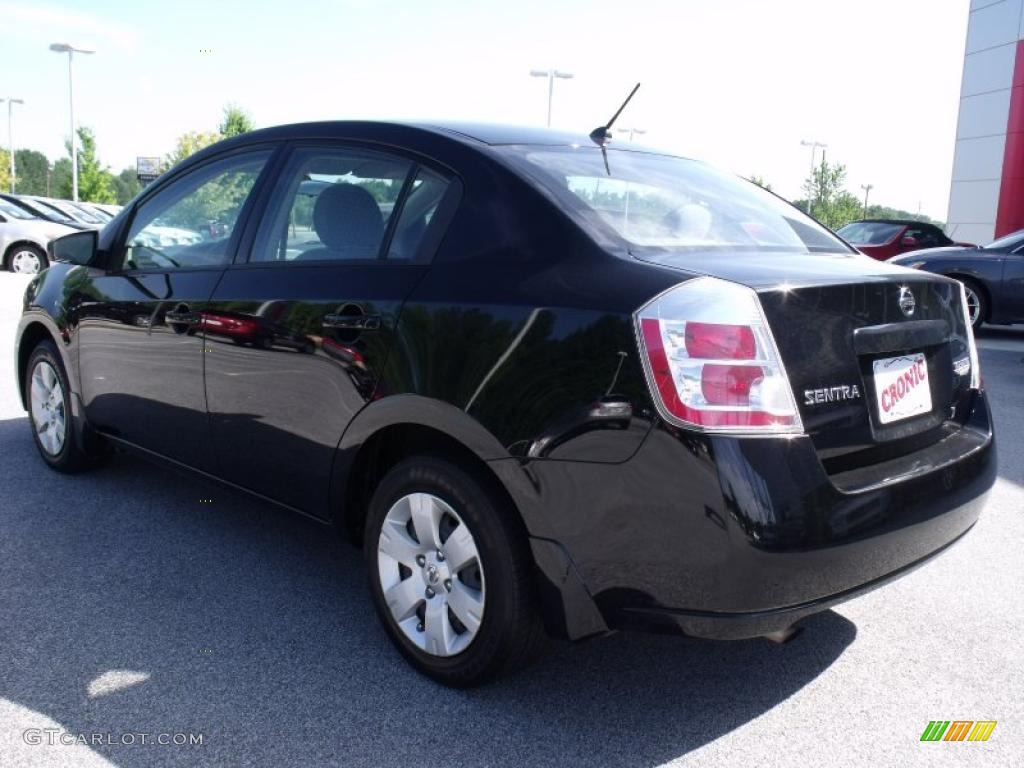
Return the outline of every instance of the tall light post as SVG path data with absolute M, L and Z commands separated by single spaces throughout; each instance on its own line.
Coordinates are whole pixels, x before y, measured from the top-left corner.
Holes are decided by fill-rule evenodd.
M 78 202 L 78 175 L 77 152 L 77 141 L 74 111 L 73 78 L 73 53 L 91 54 L 95 51 L 76 47 L 66 43 L 54 43 L 49 46 L 51 51 L 68 54 L 69 100 L 70 113 L 72 164 L 72 193 L 74 201 Z
M 24 100 L 10 97 L 5 99 L 0 98 L 0 102 L 7 101 L 8 105 L 8 122 L 9 140 L 10 162 L 10 192 L 13 194 L 16 190 L 16 170 L 15 151 L 13 133 L 13 104 L 24 105 Z
M 822 155 L 823 161 L 825 156 L 824 151 L 828 145 L 816 140 L 801 140 L 801 145 L 806 146 L 811 148 L 811 170 L 808 184 L 807 207 L 805 212 L 809 214 L 811 213 L 813 198 L 815 194 L 816 181 L 815 177 L 816 163 L 816 150 L 820 147 L 823 151 Z
M 632 142 L 634 139 L 634 135 L 642 135 L 646 133 L 646 130 L 634 127 L 622 128 L 616 128 L 615 131 L 621 133 L 627 133 L 629 137 L 629 141 Z
M 869 193 L 873 188 L 873 184 L 867 184 L 865 185 L 861 185 L 861 188 L 864 192 L 864 197 L 863 218 L 867 218 L 868 204 Z
M 534 77 L 546 77 L 548 80 L 548 89 L 547 120 L 546 125 L 550 128 L 551 122 L 553 91 L 553 85 L 555 78 L 566 79 L 574 78 L 572 73 L 564 72 L 554 69 L 546 70 L 531 70 L 530 75 Z
M 811 148 L 811 173 L 813 176 L 816 166 L 816 149 L 819 148 L 825 149 L 829 146 L 825 143 L 814 140 L 802 140 L 800 145 Z

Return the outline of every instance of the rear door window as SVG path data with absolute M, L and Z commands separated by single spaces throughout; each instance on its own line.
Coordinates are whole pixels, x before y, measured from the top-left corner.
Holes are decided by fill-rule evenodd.
M 401 194 L 413 179 L 414 163 L 406 159 L 357 148 L 308 147 L 296 149 L 280 177 L 250 257 L 251 262 L 299 263 L 376 260 L 382 256 L 386 235 Z

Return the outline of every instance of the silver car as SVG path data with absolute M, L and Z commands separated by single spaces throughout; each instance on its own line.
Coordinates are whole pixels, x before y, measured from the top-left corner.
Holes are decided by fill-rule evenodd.
M 31 214 L 6 200 L 0 199 L 0 252 L 3 269 L 14 272 L 32 274 L 38 273 L 48 266 L 46 247 L 51 240 L 77 230 L 67 226 L 35 217 Z

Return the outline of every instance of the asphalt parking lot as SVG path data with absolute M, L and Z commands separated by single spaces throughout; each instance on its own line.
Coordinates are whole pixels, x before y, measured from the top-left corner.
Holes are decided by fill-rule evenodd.
M 1000 443 L 1000 476 L 981 521 L 965 539 L 942 557 L 889 586 L 806 621 L 804 633 L 785 647 L 753 640 L 726 644 L 624 633 L 554 650 L 542 662 L 513 679 L 467 693 L 443 689 L 418 676 L 397 656 L 373 615 L 358 554 L 309 521 L 267 508 L 235 492 L 121 454 L 99 472 L 67 478 L 48 471 L 37 457 L 9 368 L 24 278 L 0 275 L 0 766 L 316 766 L 721 765 L 1011 766 L 1024 764 L 1024 584 L 1024 327 L 987 329 L 979 337 L 984 378 L 991 394 Z M 986 743 L 920 743 L 919 738 L 929 720 L 995 720 L 999 723 Z M 26 729 L 59 729 L 100 743 L 52 746 L 42 730 L 37 744 L 26 743 Z M 202 744 L 141 744 L 142 734 L 202 734 Z

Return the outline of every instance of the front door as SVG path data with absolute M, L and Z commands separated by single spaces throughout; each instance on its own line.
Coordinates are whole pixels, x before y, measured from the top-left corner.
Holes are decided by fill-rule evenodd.
M 166 183 L 139 203 L 125 237 L 113 253 L 106 274 L 88 279 L 80 294 L 89 297 L 78 306 L 81 381 L 85 411 L 89 422 L 101 431 L 193 467 L 209 469 L 207 416 L 203 380 L 206 347 L 200 319 L 235 247 L 245 205 L 270 155 L 270 150 L 242 152 L 208 162 Z
M 330 473 L 337 445 L 348 423 L 363 406 L 389 388 L 382 377 L 403 301 L 427 268 L 423 245 L 430 227 L 442 224 L 433 214 L 449 186 L 446 178 L 403 157 L 339 144 L 294 147 L 248 246 L 218 284 L 202 318 L 206 337 L 206 390 L 219 475 L 258 493 L 316 515 L 325 515 Z
M 1024 322 L 1024 246 L 1006 255 L 1003 266 L 1000 301 L 1002 318 L 1006 321 L 1013 322 Z

